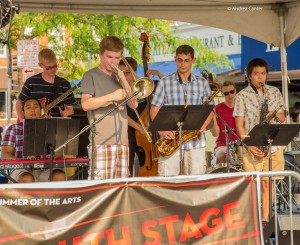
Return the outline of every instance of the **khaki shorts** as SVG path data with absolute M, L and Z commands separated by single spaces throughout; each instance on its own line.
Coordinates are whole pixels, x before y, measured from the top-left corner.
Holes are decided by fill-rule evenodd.
M 269 156 L 267 156 L 263 158 L 258 158 L 254 156 L 250 153 L 243 149 L 242 153 L 243 165 L 243 170 L 246 172 L 254 172 L 258 171 L 260 172 L 265 171 L 269 171 Z M 278 151 L 272 153 L 272 162 L 271 171 L 284 171 L 285 160 L 284 159 L 283 151 L 285 147 L 281 147 Z M 280 177 L 277 179 L 281 179 L 284 177 Z M 267 177 L 263 178 L 266 179 Z

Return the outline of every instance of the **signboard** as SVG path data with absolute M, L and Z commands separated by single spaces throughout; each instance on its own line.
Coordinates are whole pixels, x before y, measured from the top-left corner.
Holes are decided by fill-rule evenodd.
M 241 59 L 242 64 L 241 68 L 242 72 L 243 72 L 249 61 L 255 58 L 262 58 L 268 63 L 270 71 L 281 71 L 281 64 L 280 49 L 277 47 L 243 36 L 242 37 L 242 61 Z M 299 38 L 289 46 L 286 48 L 287 56 L 287 66 L 288 70 L 295 70 L 300 69 L 299 55 L 300 43 L 300 38 Z
M 143 244 L 232 244 L 236 240 L 240 244 L 261 245 L 258 214 L 257 195 L 254 178 L 246 176 L 220 179 L 201 179 L 201 177 L 183 178 L 142 178 L 99 181 L 61 182 L 6 185 L 0 192 L 0 223 L 5 225 L 5 229 L 0 229 L 0 242 L 7 245 L 14 244 L 54 244 L 59 245 L 92 244 L 124 244 L 128 245 Z
M 26 80 L 30 77 L 34 75 L 34 70 L 33 68 L 25 67 L 24 69 L 23 67 L 22 74 L 23 82 L 24 84 Z
M 37 40 L 19 40 L 17 50 L 18 48 L 18 67 L 34 67 L 38 65 L 38 61 L 39 45 L 39 41 Z

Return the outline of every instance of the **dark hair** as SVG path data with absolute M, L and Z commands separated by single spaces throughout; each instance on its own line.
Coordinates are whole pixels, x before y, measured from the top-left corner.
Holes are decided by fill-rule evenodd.
M 23 101 L 22 106 L 22 111 L 24 111 L 24 108 L 27 101 L 33 100 L 37 101 L 40 108 L 41 110 L 42 108 L 40 101 L 36 98 L 32 98 L 30 97 L 28 98 L 27 98 Z
M 105 50 L 109 51 L 118 52 L 123 52 L 124 46 L 122 42 L 118 37 L 114 36 L 108 36 L 104 38 L 100 41 L 99 50 L 100 54 L 103 54 Z
M 176 50 L 176 57 L 179 54 L 183 54 L 187 55 L 190 54 L 191 58 L 194 58 L 194 54 L 195 52 L 193 48 L 191 46 L 187 45 L 183 45 L 179 46 Z
M 300 108 L 300 101 L 299 103 L 298 101 L 294 103 L 294 109 L 299 110 Z
M 234 84 L 232 81 L 224 81 L 222 85 L 221 86 L 221 90 L 223 87 L 230 86 L 234 86 L 232 87 L 236 88 L 235 82 Z
M 125 57 L 126 60 L 134 71 L 136 72 L 137 70 L 137 62 L 134 58 L 130 57 Z M 123 60 L 121 59 L 119 63 L 119 65 L 126 66 Z
M 247 68 L 247 73 L 248 77 L 250 76 L 252 72 L 255 67 L 265 67 L 267 73 L 268 75 L 269 69 L 268 65 L 266 61 L 260 58 L 256 58 L 252 60 L 248 63 Z

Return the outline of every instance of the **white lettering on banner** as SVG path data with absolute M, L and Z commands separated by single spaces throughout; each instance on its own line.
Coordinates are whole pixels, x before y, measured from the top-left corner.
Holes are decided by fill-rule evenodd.
M 266 52 L 274 52 L 279 51 L 279 47 L 276 47 L 269 44 L 267 44 L 267 47 Z
M 60 199 L 62 198 L 51 198 L 27 199 L 23 198 L 17 199 L 0 199 L 0 206 L 30 206 L 28 205 L 34 206 L 38 206 L 43 205 L 47 206 L 64 205 L 69 204 L 80 203 L 81 201 L 81 196 L 76 196 L 78 197 L 71 197 Z

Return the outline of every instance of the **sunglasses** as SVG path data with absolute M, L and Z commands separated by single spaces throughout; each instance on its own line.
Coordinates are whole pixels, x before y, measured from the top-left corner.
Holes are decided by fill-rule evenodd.
M 58 65 L 50 66 L 46 66 L 43 64 L 41 65 L 47 70 L 51 70 L 58 69 Z
M 235 93 L 235 89 L 222 93 L 226 96 L 228 96 L 230 94 L 234 94 Z

